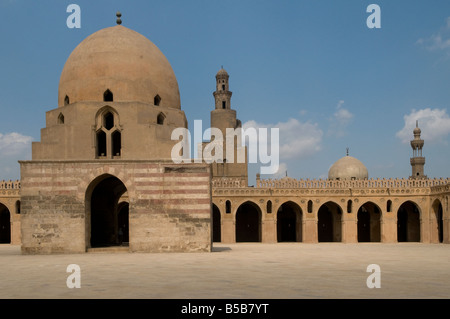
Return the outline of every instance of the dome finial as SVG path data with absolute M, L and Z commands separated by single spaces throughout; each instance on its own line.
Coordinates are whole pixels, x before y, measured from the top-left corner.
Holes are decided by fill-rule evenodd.
M 346 150 L 346 155 L 349 156 L 349 147 L 347 147 Z
M 116 23 L 119 25 L 121 25 L 122 22 L 121 17 L 121 13 L 118 11 L 116 14 L 117 20 L 116 18 Z

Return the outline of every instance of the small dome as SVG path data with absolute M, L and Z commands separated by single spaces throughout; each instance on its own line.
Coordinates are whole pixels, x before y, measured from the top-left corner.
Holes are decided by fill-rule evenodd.
M 413 131 L 414 135 L 422 134 L 421 133 L 421 129 L 417 127 L 416 128 L 415 127 Z
M 341 180 L 362 179 L 368 179 L 368 171 L 362 162 L 355 158 L 350 156 L 345 156 L 334 163 L 331 167 L 328 173 L 328 179 L 335 180 Z
M 139 33 L 120 25 L 115 26 L 103 29 L 94 33 L 81 42 L 73 51 L 66 62 L 61 75 L 59 86 L 58 105 L 63 107 L 70 99 L 70 103 L 85 101 L 103 101 L 105 92 L 110 91 L 113 95 L 113 102 L 134 102 L 153 103 L 155 97 L 160 96 L 162 106 L 181 109 L 178 84 L 173 70 L 167 59 L 155 44 Z
M 223 76 L 229 76 L 226 70 L 222 68 L 217 72 L 216 77 Z

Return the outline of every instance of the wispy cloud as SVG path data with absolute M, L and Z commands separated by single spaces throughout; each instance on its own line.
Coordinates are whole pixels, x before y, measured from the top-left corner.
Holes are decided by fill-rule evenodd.
M 294 158 L 303 158 L 308 157 L 320 151 L 323 133 L 316 123 L 302 122 L 293 118 L 291 118 L 285 122 L 279 122 L 275 124 L 268 124 L 258 123 L 255 121 L 249 121 L 243 124 L 243 128 L 244 130 L 250 127 L 257 129 L 260 128 L 279 128 L 279 153 L 281 161 Z
M 328 135 L 332 136 L 341 137 L 345 136 L 347 133 L 346 129 L 351 122 L 354 116 L 349 110 L 343 107 L 345 102 L 341 99 L 336 106 L 336 110 L 330 120 L 331 122 L 328 132 Z
M 421 38 L 417 40 L 416 44 L 420 45 L 430 51 L 445 51 L 450 55 L 450 17 L 448 17 L 445 26 L 441 27 L 439 31 L 426 38 Z
M 447 143 L 446 139 L 450 132 L 450 119 L 446 109 L 436 109 L 427 108 L 418 110 L 413 109 L 410 114 L 404 115 L 404 127 L 395 134 L 404 143 L 408 143 L 413 137 L 413 131 L 416 125 L 416 121 L 419 120 L 419 126 L 422 132 L 421 137 L 427 142 L 440 142 Z

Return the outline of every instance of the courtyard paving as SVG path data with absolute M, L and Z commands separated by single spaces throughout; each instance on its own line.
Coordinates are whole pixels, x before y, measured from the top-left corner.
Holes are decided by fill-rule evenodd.
M 264 244 L 260 243 L 244 243 L 232 244 L 214 243 L 213 253 L 95 253 L 60 255 L 21 255 L 20 246 L 0 245 L 0 299 L 20 298 L 31 299 L 53 298 L 64 299 L 113 299 L 117 298 L 152 299 L 290 299 L 318 298 L 322 299 L 335 298 L 339 299 L 370 298 L 404 299 L 417 298 L 450 298 L 450 245 L 442 244 L 403 243 L 397 244 L 367 243 L 352 244 L 334 243 L 307 244 L 297 243 Z M 69 274 L 66 267 L 71 264 L 77 264 L 80 268 L 80 288 L 68 288 L 66 282 Z M 377 264 L 380 268 L 380 288 L 368 288 L 366 282 L 371 273 L 366 271 L 369 264 Z

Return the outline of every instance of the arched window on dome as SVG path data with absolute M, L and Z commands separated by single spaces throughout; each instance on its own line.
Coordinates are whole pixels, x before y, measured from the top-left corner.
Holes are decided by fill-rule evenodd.
M 157 124 L 159 125 L 163 125 L 165 121 L 165 116 L 162 112 L 158 114 L 157 119 Z
M 154 104 L 155 106 L 159 106 L 161 102 L 161 97 L 158 95 L 157 94 L 154 98 Z
M 58 124 L 64 124 L 64 116 L 61 112 L 58 116 L 58 121 L 57 119 Z
M 103 100 L 106 102 L 112 102 L 113 100 L 113 93 L 108 89 L 104 92 L 103 96 Z
M 66 95 L 64 99 L 64 105 L 66 105 L 70 104 L 70 100 L 68 96 Z
M 122 142 L 121 144 L 122 132 L 119 116 L 115 109 L 110 106 L 103 106 L 97 113 L 95 118 L 96 124 L 94 133 L 95 135 L 95 158 L 102 158 L 113 159 L 121 156 Z

